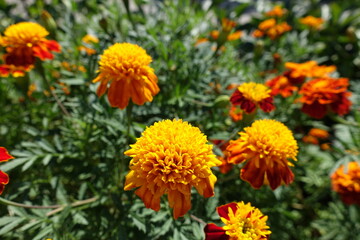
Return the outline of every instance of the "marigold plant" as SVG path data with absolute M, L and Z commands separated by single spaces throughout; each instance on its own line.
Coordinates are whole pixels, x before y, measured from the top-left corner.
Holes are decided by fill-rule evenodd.
M 275 189 L 282 184 L 289 184 L 294 180 L 294 175 L 289 167 L 294 165 L 287 159 L 297 160 L 296 156 L 298 152 L 298 146 L 296 141 L 293 136 L 292 132 L 282 123 L 275 120 L 264 119 L 255 121 L 250 127 L 246 127 L 243 132 L 240 132 L 240 138 L 231 142 L 227 149 L 230 153 L 229 162 L 235 164 L 239 164 L 243 162 L 247 162 L 241 170 L 241 178 L 251 184 L 251 186 L 257 189 L 266 184 L 270 185 L 271 189 Z
M 255 240 L 268 239 L 271 232 L 266 224 L 268 217 L 262 214 L 260 210 L 254 207 L 249 203 L 240 202 L 236 203 L 235 202 L 224 205 L 216 208 L 221 220 L 226 226 L 220 227 L 212 223 L 206 225 L 204 230 L 206 235 L 205 240 Z
M 181 120 L 163 120 L 147 128 L 137 140 L 135 144 L 131 145 L 131 149 L 126 151 L 125 154 L 131 157 L 130 167 L 130 171 L 127 176 L 124 189 L 128 190 L 139 187 L 135 192 L 143 201 L 146 207 L 158 211 L 160 208 L 160 196 L 167 194 L 170 207 L 173 208 L 173 215 L 175 219 L 184 215 L 191 209 L 191 189 L 193 185 L 200 194 L 207 198 L 214 195 L 214 185 L 217 178 L 209 168 L 222 164 L 212 152 L 212 146 L 207 144 L 207 138 L 197 127 L 193 127 L 188 123 Z
M 254 83 L 253 81 L 249 83 L 244 83 L 239 86 L 232 95 L 230 99 L 231 103 L 236 106 L 238 105 L 244 111 L 249 114 L 254 112 L 258 107 L 265 112 L 269 112 L 275 109 L 273 102 L 273 98 L 270 93 L 272 92 L 268 87 L 263 84 Z
M 349 84 L 348 78 L 317 78 L 303 84 L 299 92 L 302 96 L 297 100 L 303 104 L 301 110 L 305 113 L 314 118 L 319 119 L 323 118 L 327 113 L 328 111 L 333 112 L 339 115 L 343 115 L 347 114 L 350 110 L 351 103 L 348 97 L 352 94 L 347 91 Z
M 356 162 L 350 162 L 345 168 L 343 164 L 332 174 L 331 179 L 332 185 L 332 189 L 340 195 L 343 202 L 347 204 L 355 204 L 360 205 L 360 165 Z
M 30 70 L 35 62 L 36 58 L 39 58 L 40 60 L 53 59 L 54 55 L 50 52 L 60 52 L 61 48 L 59 44 L 54 40 L 47 40 L 45 37 L 50 34 L 46 29 L 37 23 L 29 22 L 22 22 L 10 26 L 5 30 L 4 35 L 0 37 L 0 45 L 6 49 L 6 53 L 3 57 L 4 63 L 0 65 L 0 72 L 1 76 L 7 76 L 11 74 L 15 77 L 23 76 L 25 72 Z
M 3 191 L 6 184 L 7 185 L 9 182 L 9 178 L 7 174 L 5 172 L 1 171 L 0 172 L 0 193 L 1 195 Z M 9 160 L 14 158 L 12 157 L 4 147 L 0 147 L 0 162 L 4 162 Z
M 146 102 L 151 102 L 153 98 L 159 91 L 157 76 L 154 74 L 154 70 L 149 65 L 152 61 L 152 57 L 148 55 L 144 49 L 137 45 L 129 43 L 116 43 L 105 50 L 99 62 L 99 74 L 93 81 L 94 83 L 101 82 L 97 90 L 97 95 L 100 97 L 108 91 L 108 99 L 112 107 L 117 107 L 123 110 L 129 104 L 130 98 L 136 105 L 142 105 Z

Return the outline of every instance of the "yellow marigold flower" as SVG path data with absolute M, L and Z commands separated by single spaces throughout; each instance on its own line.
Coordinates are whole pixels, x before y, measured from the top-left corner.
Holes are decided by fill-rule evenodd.
M 309 16 L 299 19 L 300 23 L 301 23 L 308 26 L 309 27 L 317 30 L 320 29 L 324 21 L 322 18 L 317 18 L 312 16 Z
M 332 188 L 335 192 L 339 193 L 343 202 L 347 204 L 355 204 L 360 205 L 360 165 L 356 162 L 350 162 L 345 170 L 343 164 L 335 171 L 331 177 L 332 183 Z
M 167 194 L 170 207 L 173 208 L 173 215 L 175 219 L 185 214 L 191 207 L 191 189 L 193 185 L 199 193 L 205 197 L 210 197 L 214 195 L 214 186 L 216 179 L 210 168 L 221 164 L 212 151 L 212 146 L 207 144 L 207 138 L 197 127 L 193 127 L 188 123 L 181 120 L 163 120 L 147 128 L 137 140 L 135 144 L 131 145 L 131 149 L 124 153 L 132 158 L 130 165 L 130 171 L 126 177 L 124 190 L 128 190 L 139 187 L 135 192 L 143 201 L 146 207 L 158 211 L 160 208 L 160 196 Z
M 329 132 L 325 130 L 317 128 L 312 128 L 311 130 L 310 128 L 309 135 L 315 137 L 319 139 L 325 139 L 329 138 Z
M 250 127 L 245 127 L 244 132 L 240 132 L 240 138 L 234 141 L 231 141 L 227 149 L 230 153 L 229 163 L 237 164 L 248 161 L 241 171 L 241 178 L 251 184 L 254 188 L 258 189 L 264 184 L 269 184 L 271 189 L 275 189 L 283 183 L 290 184 L 293 180 L 294 176 L 289 167 L 294 165 L 287 159 L 297 160 L 296 156 L 298 152 L 298 146 L 296 141 L 293 136 L 292 132 L 282 123 L 275 120 L 264 119 L 255 121 Z
M 86 35 L 82 38 L 82 42 L 89 44 L 92 43 L 98 43 L 99 41 L 99 39 L 95 36 L 87 34 L 88 35 Z
M 220 218 L 225 225 L 226 226 L 220 227 L 212 223 L 206 225 L 205 230 L 205 240 L 255 240 L 268 239 L 271 232 L 266 224 L 268 217 L 262 214 L 260 210 L 254 207 L 249 203 L 240 202 L 236 203 L 235 202 L 224 205 L 217 208 L 217 211 L 221 218 Z
M 105 50 L 99 62 L 99 70 L 100 74 L 92 82 L 101 82 L 97 90 L 97 94 L 100 98 L 108 89 L 108 99 L 112 107 L 117 107 L 123 110 L 128 104 L 130 98 L 135 104 L 142 105 L 146 102 L 151 102 L 153 98 L 159 91 L 157 83 L 157 78 L 153 70 L 149 65 L 153 59 L 148 55 L 145 50 L 137 45 L 128 43 L 116 43 Z
M 0 65 L 0 73 L 2 77 L 11 74 L 15 77 L 19 76 L 23 76 L 25 71 L 29 71 L 35 62 L 36 58 L 39 58 L 40 60 L 53 59 L 54 55 L 50 51 L 60 52 L 61 47 L 55 40 L 48 40 L 45 38 L 49 33 L 47 30 L 37 23 L 29 22 L 22 22 L 10 26 L 4 31 L 4 36 L 0 36 L 0 45 L 6 49 L 6 53 L 3 57 L 5 64 Z
M 230 100 L 233 105 L 239 105 L 241 109 L 247 113 L 251 113 L 255 111 L 258 106 L 265 112 L 269 112 L 275 109 L 275 107 L 273 104 L 273 98 L 270 94 L 272 90 L 263 84 L 254 83 L 253 81 L 248 83 L 244 83 L 239 86 L 231 96 Z
M 276 6 L 271 10 L 265 13 L 266 16 L 271 17 L 282 17 L 287 11 L 287 10 L 282 8 L 282 7 L 278 5 Z

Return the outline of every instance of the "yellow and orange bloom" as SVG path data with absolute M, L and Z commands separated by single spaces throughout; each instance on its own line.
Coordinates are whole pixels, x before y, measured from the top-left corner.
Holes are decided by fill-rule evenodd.
M 292 132 L 282 123 L 275 120 L 264 119 L 255 121 L 250 127 L 246 127 L 243 132 L 239 132 L 240 138 L 231 142 L 227 149 L 230 153 L 229 162 L 235 164 L 239 164 L 243 162 L 247 162 L 241 171 L 240 177 L 244 180 L 250 183 L 253 188 L 258 189 L 263 185 L 266 184 L 270 185 L 272 191 L 282 184 L 289 184 L 294 180 L 294 175 L 289 167 L 294 165 L 287 159 L 297 160 L 296 156 L 298 152 L 298 146 L 296 141 L 293 136 Z
M 81 51 L 86 52 L 87 55 L 92 55 L 96 53 L 96 50 L 92 48 L 88 47 L 92 44 L 95 44 L 99 42 L 99 39 L 95 36 L 87 34 L 82 38 L 82 42 L 85 44 L 78 47 L 80 48 L 77 48 Z
M 265 16 L 270 17 L 282 17 L 285 13 L 286 15 L 287 10 L 282 8 L 282 7 L 278 5 L 276 6 L 271 10 L 265 13 Z
M 311 128 L 308 134 L 311 136 L 315 137 L 319 139 L 325 140 L 325 139 L 329 138 L 329 132 L 323 129 L 316 128 L 312 128 L 312 130 Z
M 0 195 L 1 195 L 5 187 L 9 182 L 9 178 L 7 174 L 5 172 L 1 171 L 0 172 Z M 3 147 L 0 147 L 0 162 L 4 162 L 14 158 L 14 157 L 9 154 L 7 150 Z
M 343 115 L 347 114 L 350 110 L 351 103 L 348 97 L 352 94 L 346 90 L 348 90 L 349 82 L 348 78 L 318 78 L 309 81 L 303 84 L 299 92 L 303 96 L 297 100 L 303 104 L 302 108 L 301 110 L 305 113 L 314 118 L 319 119 L 323 118 L 327 113 L 328 111 L 333 112 L 339 115 Z
M 336 67 L 332 65 L 328 66 L 322 65 L 318 65 L 317 61 L 308 61 L 304 63 L 285 62 L 285 67 L 291 71 L 289 72 L 288 73 L 288 77 L 294 79 L 302 78 L 306 77 L 315 78 L 322 78 L 329 77 L 329 76 L 332 72 L 336 71 Z
M 280 95 L 285 98 L 290 96 L 293 95 L 294 92 L 298 90 L 298 87 L 292 84 L 286 76 L 282 75 L 281 75 L 267 81 L 266 84 L 271 90 L 271 95 L 274 96 L 281 94 Z
M 226 226 L 220 227 L 212 223 L 206 225 L 204 230 L 205 232 L 205 240 L 261 240 L 268 239 L 271 232 L 268 227 L 266 223 L 268 217 L 265 215 L 258 209 L 254 207 L 249 203 L 245 204 L 244 202 L 234 202 L 226 204 L 216 208 L 221 220 Z
M 232 95 L 230 99 L 231 103 L 236 106 L 237 105 L 248 114 L 252 113 L 259 107 L 265 112 L 269 112 L 275 109 L 273 102 L 273 98 L 271 95 L 271 91 L 268 87 L 263 84 L 254 83 L 253 81 L 248 83 L 244 83 L 239 86 Z
M 319 18 L 311 16 L 306 16 L 306 17 L 299 19 L 299 21 L 300 23 L 305 25 L 313 29 L 318 30 L 319 30 L 324 22 L 325 21 L 321 18 Z
M 277 23 L 276 19 L 272 18 L 265 20 L 259 24 L 258 29 L 257 29 L 253 32 L 253 36 L 257 38 L 260 37 L 264 37 L 262 36 L 267 35 L 270 39 L 274 40 L 278 38 L 284 34 L 284 33 L 289 31 L 293 28 L 285 22 Z
M 237 122 L 243 119 L 243 111 L 240 109 L 234 106 L 231 106 L 229 113 L 230 118 L 231 116 L 232 121 Z
M 130 98 L 136 105 L 142 105 L 146 102 L 151 102 L 154 96 L 159 92 L 158 81 L 153 69 L 148 65 L 152 62 L 152 58 L 147 54 L 145 50 L 137 45 L 129 43 L 116 43 L 105 50 L 99 62 L 99 75 L 92 82 L 101 82 L 97 90 L 97 95 L 100 97 L 108 91 L 108 99 L 112 107 L 117 107 L 123 110 L 128 105 Z
M 345 169 L 343 164 L 332 174 L 331 179 L 332 185 L 332 189 L 340 195 L 343 202 L 347 204 L 355 204 L 360 205 L 360 165 L 356 162 L 350 162 Z
M 212 172 L 210 168 L 221 164 L 212 151 L 212 145 L 208 145 L 206 136 L 201 133 L 200 129 L 180 120 L 163 120 L 147 128 L 137 140 L 135 144 L 131 145 L 131 149 L 126 151 L 125 155 L 129 156 L 133 159 L 130 162 L 130 171 L 127 175 L 124 190 L 130 190 L 134 188 L 138 188 L 135 192 L 142 200 L 147 208 L 150 208 L 156 211 L 160 210 L 160 197 L 167 193 L 169 205 L 173 210 L 173 215 L 175 219 L 185 215 L 191 208 L 191 189 L 193 185 L 200 194 L 207 198 L 214 195 L 214 185 L 216 181 L 216 177 Z
M 54 55 L 50 52 L 60 52 L 61 48 L 57 42 L 53 40 L 47 40 L 45 37 L 50 34 L 47 30 L 37 23 L 29 22 L 22 22 L 10 26 L 5 30 L 4 35 L 0 37 L 0 45 L 6 49 L 6 53 L 3 57 L 4 63 L 0 65 L 0 74 L 3 76 L 7 76 L 11 73 L 14 77 L 23 76 L 25 72 L 30 70 L 35 62 L 36 58 L 39 58 L 40 60 L 53 59 Z
M 305 135 L 302 139 L 303 142 L 315 145 L 318 145 L 319 143 L 318 137 L 317 139 L 316 137 L 309 135 Z

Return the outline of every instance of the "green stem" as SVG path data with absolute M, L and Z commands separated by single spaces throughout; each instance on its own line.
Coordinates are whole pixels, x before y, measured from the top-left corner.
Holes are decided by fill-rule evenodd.
M 132 122 L 132 115 L 133 103 L 130 99 L 128 106 L 126 108 L 127 124 L 127 133 L 128 143 L 130 143 L 130 138 L 131 140 L 130 133 Z
M 328 116 L 330 117 L 330 118 L 335 121 L 339 123 L 344 124 L 349 126 L 360 127 L 360 124 L 356 122 L 354 122 L 348 121 L 335 115 L 332 114 Z
M 58 97 L 54 90 L 51 89 L 51 85 L 49 81 L 46 76 L 44 67 L 43 66 L 41 61 L 38 61 L 36 65 L 39 72 L 43 79 L 43 80 L 47 86 L 47 87 L 54 98 L 57 104 L 65 115 L 68 116 L 70 116 L 70 114 L 64 106 Z

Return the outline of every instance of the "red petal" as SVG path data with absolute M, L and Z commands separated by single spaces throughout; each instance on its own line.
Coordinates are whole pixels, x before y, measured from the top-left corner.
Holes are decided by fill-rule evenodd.
M 38 57 L 42 60 L 49 59 L 53 59 L 54 56 L 53 55 L 46 47 L 38 46 L 34 46 L 33 49 L 34 56 Z
M 0 193 L 1 195 L 3 191 L 6 184 L 8 184 L 9 180 L 9 178 L 7 174 L 1 171 L 0 172 Z
M 14 157 L 10 155 L 6 149 L 2 147 L 0 147 L 0 162 L 6 161 L 14 158 Z
M 229 206 L 233 211 L 235 213 L 237 209 L 237 204 L 233 202 L 233 203 L 226 204 L 219 207 L 217 207 L 217 211 L 220 217 L 224 218 L 228 220 L 229 220 L 228 213 L 229 215 Z
M 326 105 L 322 105 L 316 101 L 314 103 L 310 104 L 305 104 L 303 105 L 301 110 L 305 113 L 314 118 L 319 119 L 323 118 L 326 114 Z
M 283 166 L 279 165 L 278 163 L 274 163 L 274 167 L 270 169 L 270 167 L 266 172 L 267 176 L 271 189 L 274 190 L 283 183 L 287 185 L 291 183 L 293 181 L 294 177 L 294 175 L 290 169 L 287 165 Z
M 250 183 L 253 188 L 258 189 L 264 184 L 264 176 L 266 168 L 265 169 L 264 165 L 259 168 L 257 168 L 253 162 L 254 161 L 248 161 L 241 171 L 241 179 L 242 179 Z
M 219 227 L 216 225 L 212 223 L 208 224 L 207 224 L 204 229 L 205 233 L 205 240 L 228 240 L 229 238 L 228 234 L 227 236 L 225 230 L 221 227 Z
M 57 41 L 53 40 L 47 40 L 45 43 L 47 48 L 51 51 L 58 52 L 60 52 L 61 51 L 61 47 Z

